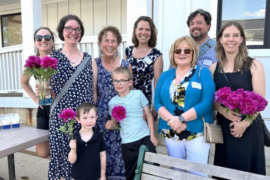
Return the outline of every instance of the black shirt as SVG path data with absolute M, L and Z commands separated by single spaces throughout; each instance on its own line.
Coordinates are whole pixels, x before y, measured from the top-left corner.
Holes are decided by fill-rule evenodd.
M 76 180 L 96 180 L 100 178 L 101 176 L 101 171 L 100 152 L 101 152 L 106 150 L 106 146 L 103 137 L 102 133 L 100 133 L 93 129 L 93 133 L 94 132 L 92 137 L 88 142 L 84 142 L 81 138 L 79 132 L 74 133 L 74 139 L 76 139 L 77 145 L 76 151 L 77 157 L 77 161 L 73 164 L 71 172 L 71 176 Z

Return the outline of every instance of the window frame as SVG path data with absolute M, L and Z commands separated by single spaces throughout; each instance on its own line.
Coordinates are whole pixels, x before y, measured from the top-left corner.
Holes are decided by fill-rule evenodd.
M 248 45 L 247 47 L 250 49 L 270 49 L 270 1 L 268 0 L 266 0 L 265 15 L 265 19 L 264 36 L 263 45 Z M 217 36 L 219 31 L 221 28 L 223 4 L 223 0 L 218 0 L 217 17 L 217 27 L 216 36 Z
M 6 17 L 18 15 L 21 15 L 21 13 L 15 13 L 11 14 L 1 15 L 1 42 L 2 48 L 5 48 L 4 43 L 4 38 L 3 35 L 4 37 L 3 30 L 3 18 Z M 8 47 L 10 46 L 5 46 Z

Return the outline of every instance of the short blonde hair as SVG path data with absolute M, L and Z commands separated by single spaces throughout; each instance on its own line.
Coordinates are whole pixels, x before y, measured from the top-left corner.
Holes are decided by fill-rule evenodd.
M 186 36 L 182 36 L 184 37 L 181 37 L 175 40 L 170 49 L 169 55 L 170 59 L 170 63 L 172 67 L 176 68 L 177 66 L 177 64 L 175 62 L 174 55 L 174 51 L 182 42 L 186 42 L 191 49 L 193 50 L 192 52 L 193 54 L 191 63 L 191 67 L 195 66 L 197 62 L 198 53 L 198 49 L 196 44 L 192 37 Z
M 132 76 L 131 73 L 128 68 L 122 67 L 118 67 L 112 71 L 111 78 L 113 79 L 114 74 L 119 74 L 117 75 L 122 74 L 125 76 L 130 80 L 132 80 Z

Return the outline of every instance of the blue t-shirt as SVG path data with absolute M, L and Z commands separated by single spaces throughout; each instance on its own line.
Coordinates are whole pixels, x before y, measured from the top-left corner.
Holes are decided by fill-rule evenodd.
M 137 90 L 131 90 L 129 94 L 124 97 L 121 97 L 117 95 L 112 98 L 109 103 L 109 112 L 111 116 L 112 114 L 112 109 L 116 106 L 123 106 L 126 110 L 126 118 L 119 122 L 121 127 L 120 133 L 122 140 L 122 144 L 124 144 L 136 141 L 146 136 L 150 135 L 150 133 L 149 128 L 147 123 L 143 118 L 143 107 L 147 106 L 149 102 L 145 96 L 141 91 Z

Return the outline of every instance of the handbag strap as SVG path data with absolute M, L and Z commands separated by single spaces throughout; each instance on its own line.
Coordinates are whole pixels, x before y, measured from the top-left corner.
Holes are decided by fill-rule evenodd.
M 199 54 L 197 58 L 197 62 L 206 52 L 208 52 L 214 45 L 215 47 L 216 41 L 210 38 L 209 38 L 199 50 Z
M 227 83 L 231 88 L 234 92 L 234 89 L 232 85 L 227 77 L 227 76 L 224 71 L 222 67 L 220 68 L 223 75 Z M 219 63 L 218 62 L 218 64 L 219 64 Z
M 50 113 L 52 113 L 55 107 L 58 103 L 65 93 L 69 88 L 70 86 L 82 70 L 86 64 L 91 58 L 88 56 L 83 59 L 81 63 L 76 70 L 72 75 L 68 81 L 66 82 L 64 86 L 60 91 L 56 98 L 51 106 Z

